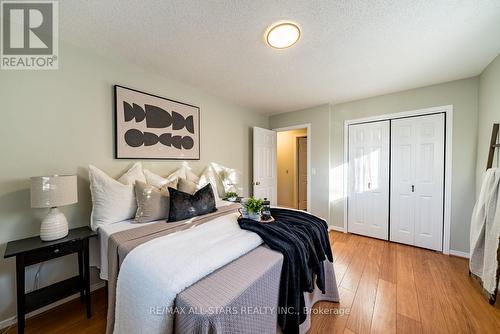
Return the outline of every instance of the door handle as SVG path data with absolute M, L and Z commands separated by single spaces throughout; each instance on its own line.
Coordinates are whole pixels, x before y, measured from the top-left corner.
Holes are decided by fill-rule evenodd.
M 411 191 L 414 192 L 415 191 L 415 187 L 413 184 L 411 187 Z
M 261 182 L 257 181 L 256 180 L 255 185 L 259 186 L 257 185 L 260 185 L 260 183 Z

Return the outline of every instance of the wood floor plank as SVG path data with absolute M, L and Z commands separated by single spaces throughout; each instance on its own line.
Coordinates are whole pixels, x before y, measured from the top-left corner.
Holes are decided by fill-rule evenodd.
M 411 258 L 407 250 L 408 246 L 400 245 L 395 245 L 397 262 L 396 264 L 397 300 L 397 313 L 417 321 L 420 321 L 420 316 L 417 293 L 415 283 L 413 268 Z
M 369 247 L 368 254 L 365 256 L 366 260 L 362 275 L 356 293 L 346 327 L 351 330 L 359 334 L 370 332 L 373 313 L 379 277 L 379 264 L 381 260 L 383 246 L 380 242 L 372 240 L 366 243 Z
M 346 245 L 346 242 L 340 242 L 338 241 L 334 243 L 333 242 L 332 249 L 334 263 L 337 262 L 338 259 L 342 257 L 340 256 L 344 253 Z
M 396 284 L 379 278 L 371 326 L 371 333 L 382 334 L 391 334 L 396 333 L 396 318 L 397 314 L 396 309 Z
M 315 308 L 336 309 L 338 310 L 337 314 L 334 314 L 326 316 L 319 314 L 312 314 L 312 320 L 315 324 L 307 334 L 340 334 L 344 332 L 354 297 L 354 293 L 351 291 L 340 287 L 339 290 L 340 303 L 336 304 L 321 302 L 316 305 Z
M 397 282 L 397 245 L 389 242 L 385 242 L 384 247 L 381 266 L 380 271 L 380 278 L 388 282 L 395 283 Z
M 397 333 L 412 334 L 421 334 L 422 332 L 422 327 L 420 322 L 400 314 L 397 314 L 397 321 L 396 319 L 397 327 Z
M 358 249 L 360 239 L 355 237 L 350 237 L 348 243 L 348 244 L 340 254 L 334 264 L 335 271 L 338 285 L 341 285 L 343 279 L 347 271 L 349 266 L 353 260 Z
M 450 333 L 447 326 L 444 315 L 444 311 L 441 306 L 437 292 L 436 284 L 432 279 L 432 275 L 429 268 L 429 262 L 425 254 L 426 250 L 418 249 L 411 247 L 406 248 L 412 263 L 417 294 L 419 310 L 423 333 L 434 333 L 438 334 L 443 333 Z
M 340 283 L 341 286 L 354 292 L 356 291 L 362 275 L 367 258 L 367 254 L 371 246 L 367 241 L 360 240 L 357 247 L 352 254 L 352 258 L 347 267 L 345 274 L 344 274 Z

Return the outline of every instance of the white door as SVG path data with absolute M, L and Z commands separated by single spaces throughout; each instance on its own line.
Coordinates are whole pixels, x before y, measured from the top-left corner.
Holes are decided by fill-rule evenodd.
M 389 120 L 370 123 L 353 125 L 349 126 L 349 153 L 349 168 L 348 227 L 348 232 L 354 233 L 387 240 L 388 236 L 389 194 Z
M 277 134 L 275 131 L 257 127 L 253 127 L 253 196 L 257 198 L 268 198 L 271 204 L 272 205 L 276 205 L 277 197 Z
M 300 137 L 297 139 L 298 163 L 297 161 L 298 171 L 298 181 L 298 210 L 307 210 L 307 148 L 307 137 Z
M 444 186 L 444 114 L 430 115 L 393 120 L 391 124 L 391 215 L 390 240 L 440 251 L 442 250 L 443 216 Z

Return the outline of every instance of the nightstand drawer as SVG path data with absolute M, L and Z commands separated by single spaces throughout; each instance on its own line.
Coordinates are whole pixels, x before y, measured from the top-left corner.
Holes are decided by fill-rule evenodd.
M 38 263 L 66 255 L 78 252 L 80 250 L 82 250 L 82 242 L 78 240 L 74 240 L 63 244 L 55 245 L 40 249 L 35 252 L 30 252 L 26 253 L 24 261 L 26 266 L 33 264 Z

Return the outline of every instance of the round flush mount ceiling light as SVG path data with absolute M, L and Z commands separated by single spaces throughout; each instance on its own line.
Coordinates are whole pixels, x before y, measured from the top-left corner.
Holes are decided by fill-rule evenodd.
M 287 48 L 292 46 L 300 39 L 301 33 L 299 26 L 295 23 L 290 21 L 281 21 L 272 25 L 267 29 L 264 37 L 268 45 L 274 48 L 281 49 Z

